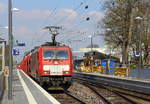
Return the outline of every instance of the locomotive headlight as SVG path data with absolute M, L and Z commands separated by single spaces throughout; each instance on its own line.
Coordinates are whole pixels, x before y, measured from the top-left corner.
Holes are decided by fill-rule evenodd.
M 46 74 L 51 74 L 48 72 L 43 72 Z
M 69 73 L 68 71 L 66 71 L 62 73 L 66 74 L 70 74 Z
M 69 74 L 69 71 L 64 71 L 63 74 Z
M 44 71 L 49 71 L 49 65 L 44 65 L 43 68 Z
M 69 65 L 64 65 L 63 68 L 64 71 L 69 71 L 70 67 L 69 69 Z

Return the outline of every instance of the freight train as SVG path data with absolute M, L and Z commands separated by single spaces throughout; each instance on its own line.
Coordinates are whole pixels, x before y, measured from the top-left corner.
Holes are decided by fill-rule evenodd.
M 72 53 L 71 49 L 67 46 L 54 45 L 54 46 L 49 43 L 47 43 L 47 44 L 39 46 L 35 48 L 26 54 L 23 59 L 21 63 L 18 68 L 22 70 L 27 74 L 36 80 L 40 85 L 49 87 L 50 88 L 56 87 L 61 88 L 59 87 L 66 89 L 71 85 L 73 65 L 72 64 Z

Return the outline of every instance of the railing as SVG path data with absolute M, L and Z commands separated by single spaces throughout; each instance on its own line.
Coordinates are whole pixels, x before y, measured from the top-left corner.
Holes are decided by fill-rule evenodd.
M 85 73 L 76 73 L 78 72 L 74 73 L 73 77 L 76 78 L 83 79 L 93 83 L 99 83 L 107 85 L 112 86 L 123 88 L 133 91 L 135 91 L 140 93 L 149 94 L 150 96 L 150 81 L 138 80 L 132 79 L 130 78 L 126 79 L 128 78 L 123 78 L 112 76 L 99 74 Z
M 0 73 L 0 101 L 3 95 L 4 89 L 4 74 L 1 70 Z

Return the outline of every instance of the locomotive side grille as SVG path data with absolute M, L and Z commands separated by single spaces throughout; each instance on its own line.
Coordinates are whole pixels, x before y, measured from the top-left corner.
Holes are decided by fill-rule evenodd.
M 63 71 L 69 71 L 70 67 L 69 69 L 69 65 L 44 65 L 43 68 L 44 71 L 50 71 L 51 75 L 62 75 L 63 73 Z

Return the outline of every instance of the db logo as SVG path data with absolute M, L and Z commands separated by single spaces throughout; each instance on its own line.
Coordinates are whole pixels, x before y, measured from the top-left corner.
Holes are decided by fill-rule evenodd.
M 58 61 L 54 61 L 54 64 L 58 64 Z

